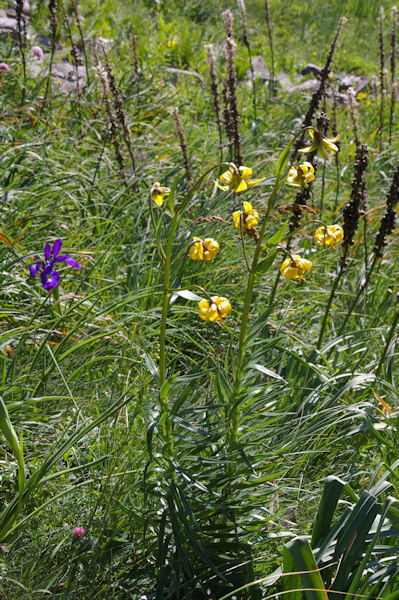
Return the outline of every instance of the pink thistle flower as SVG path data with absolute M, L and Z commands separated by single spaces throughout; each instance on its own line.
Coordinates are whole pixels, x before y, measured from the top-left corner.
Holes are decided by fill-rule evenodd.
M 85 530 L 82 526 L 78 526 L 73 529 L 73 535 L 77 538 L 83 537 L 85 534 Z
M 39 46 L 33 46 L 30 51 L 31 56 L 36 60 L 40 63 L 43 59 L 43 51 L 41 47 Z
M 0 545 L 0 554 L 4 554 L 7 550 L 5 545 Z
M 9 64 L 2 62 L 0 64 L 0 71 L 5 72 L 9 72 L 10 70 Z

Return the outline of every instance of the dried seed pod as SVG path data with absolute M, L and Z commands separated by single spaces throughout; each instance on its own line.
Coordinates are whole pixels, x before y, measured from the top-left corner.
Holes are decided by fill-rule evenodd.
M 375 244 L 373 250 L 375 257 L 380 258 L 383 256 L 383 252 L 386 244 L 386 239 L 393 231 L 395 227 L 396 215 L 396 207 L 399 202 L 399 165 L 393 175 L 392 182 L 387 195 L 386 202 L 386 210 L 384 215 L 381 220 L 380 227 L 375 238 Z

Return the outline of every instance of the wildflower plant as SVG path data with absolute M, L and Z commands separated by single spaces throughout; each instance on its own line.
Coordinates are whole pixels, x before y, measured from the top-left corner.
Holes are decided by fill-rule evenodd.
M 217 181 L 216 184 L 218 188 L 224 191 L 233 191 L 236 193 L 242 192 L 257 185 L 265 180 L 262 178 L 253 180 L 249 179 L 252 175 L 252 168 L 241 166 L 237 168 L 234 164 L 230 164 L 228 170 L 223 173 L 220 177 L 220 179 L 224 185 L 220 185 Z
M 287 177 L 287 182 L 294 187 L 307 188 L 310 182 L 314 181 L 314 169 L 313 165 L 309 162 L 305 161 L 304 163 L 300 164 L 296 163 L 291 167 Z
M 327 138 L 320 132 L 311 126 L 308 130 L 309 134 L 312 139 L 312 142 L 309 146 L 299 149 L 299 152 L 303 153 L 318 152 L 326 160 L 328 160 L 330 154 L 336 153 L 339 149 L 335 142 L 338 142 L 339 136 L 332 138 Z
M 191 245 L 189 249 L 189 255 L 191 259 L 200 261 L 209 262 L 213 260 L 219 250 L 219 243 L 212 238 L 206 238 L 203 240 L 198 237 L 194 237 Z
M 238 230 L 245 232 L 254 228 L 258 223 L 259 219 L 259 215 L 258 211 L 253 209 L 252 204 L 244 200 L 243 205 L 244 211 L 235 211 L 232 216 L 234 225 Z
M 308 272 L 312 266 L 312 262 L 308 260 L 297 255 L 292 255 L 284 260 L 280 268 L 280 271 L 284 279 L 297 279 L 302 278 L 304 274 Z
M 199 315 L 202 320 L 210 322 L 218 321 L 222 321 L 230 313 L 231 309 L 231 305 L 228 299 L 224 297 L 212 296 L 210 300 L 203 299 L 199 303 Z
M 61 239 L 57 239 L 52 246 L 49 242 L 47 242 L 44 250 L 44 257 L 42 260 L 39 256 L 35 256 L 35 262 L 30 267 L 30 277 L 35 278 L 40 272 L 40 278 L 42 285 L 45 290 L 50 290 L 58 285 L 60 278 L 59 272 L 55 270 L 54 266 L 63 263 L 75 269 L 80 269 L 81 265 L 68 254 L 59 254 L 62 246 L 62 242 Z
M 328 226 L 323 226 L 317 229 L 314 234 L 314 239 L 316 244 L 320 246 L 330 247 L 335 248 L 336 244 L 343 240 L 344 234 L 343 229 L 341 225 L 332 225 Z
M 165 196 L 169 195 L 171 191 L 170 189 L 166 187 L 162 187 L 159 182 L 155 181 L 152 185 L 150 192 L 150 196 L 157 206 L 161 206 L 163 204 L 163 200 Z

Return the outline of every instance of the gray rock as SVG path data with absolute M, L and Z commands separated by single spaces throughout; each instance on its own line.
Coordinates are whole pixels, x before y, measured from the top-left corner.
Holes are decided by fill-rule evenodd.
M 18 26 L 17 21 L 15 18 L 5 17 L 1 17 L 0 20 L 0 32 L 3 33 L 17 33 L 18 29 Z
M 321 82 L 317 79 L 309 79 L 295 86 L 293 86 L 293 89 L 299 91 L 310 91 L 312 92 L 319 87 L 320 83 Z
M 262 56 L 257 55 L 253 57 L 252 61 L 254 73 L 254 77 L 266 81 L 270 81 L 270 75 L 269 70 Z
M 301 75 L 305 76 L 311 74 L 315 76 L 320 76 L 321 72 L 322 72 L 322 68 L 312 63 L 309 63 L 305 65 L 305 67 L 300 71 Z
M 282 72 L 278 72 L 280 73 L 275 74 L 275 79 L 278 83 L 281 86 L 282 90 L 289 92 L 296 88 L 295 87 L 292 83 L 289 77 L 286 73 Z
M 74 66 L 68 63 L 64 62 L 62 63 L 57 63 L 53 65 L 52 74 L 56 77 L 67 80 L 72 80 L 76 79 L 76 70 Z
M 7 9 L 7 14 L 13 18 L 16 14 L 16 2 L 14 1 L 15 2 L 10 2 Z M 24 15 L 29 18 L 30 14 L 30 5 L 28 0 L 24 0 L 23 5 L 23 10 L 22 8 L 23 15 Z
M 42 46 L 42 47 L 50 49 L 52 46 L 52 40 L 49 38 L 43 35 L 39 35 L 38 41 L 38 45 Z M 60 50 L 62 49 L 62 45 L 57 42 L 56 42 L 55 46 L 55 50 Z
M 63 93 L 68 93 L 75 90 L 80 89 L 84 86 L 86 79 L 86 71 L 84 66 L 78 66 L 77 71 L 75 66 L 67 62 L 55 64 L 54 63 L 52 71 L 52 77 L 55 84 L 55 89 L 57 89 Z
M 255 79 L 258 79 L 262 81 L 267 84 L 271 82 L 271 77 L 270 72 L 262 56 L 256 55 L 252 60 Z M 289 77 L 286 73 L 282 72 L 274 73 L 274 79 L 276 84 L 281 87 L 282 90 L 287 91 L 292 91 L 294 87 Z M 249 69 L 248 74 L 249 80 L 251 77 L 251 73 Z
M 354 75 L 348 74 L 338 74 L 339 86 L 340 90 L 347 90 L 350 86 L 355 90 L 356 94 L 368 88 L 370 82 L 369 78 L 361 76 Z
M 348 104 L 348 95 L 344 93 L 340 92 L 336 94 L 335 95 L 335 96 L 338 102 L 338 104 L 343 105 L 344 105 Z

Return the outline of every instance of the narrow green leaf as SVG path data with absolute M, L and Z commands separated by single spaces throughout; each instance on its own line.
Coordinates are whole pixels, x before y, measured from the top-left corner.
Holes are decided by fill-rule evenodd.
M 256 273 L 265 273 L 272 265 L 277 254 L 277 250 L 272 250 L 267 256 L 267 257 L 258 263 L 255 270 Z
M 148 353 L 144 352 L 145 363 L 148 369 L 152 376 L 157 377 L 159 375 L 157 366 L 156 365 L 152 358 Z
M 202 300 L 203 300 L 203 298 L 194 293 L 189 290 L 181 290 L 173 292 L 175 296 L 176 295 L 185 299 L 198 302 Z
M 291 150 L 294 140 L 294 138 L 291 138 L 279 158 L 276 165 L 276 173 L 277 179 L 279 179 L 286 166 L 286 164 L 289 158 Z
M 249 365 L 251 366 L 255 369 L 267 375 L 268 376 L 286 383 L 286 381 L 279 375 L 275 372 L 261 365 L 254 363 L 256 364 Z
M 269 246 L 274 246 L 278 244 L 283 238 L 287 228 L 288 222 L 289 221 L 287 221 L 283 223 L 279 229 L 270 239 L 266 241 L 266 245 Z

